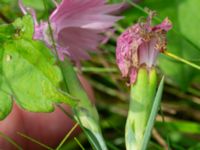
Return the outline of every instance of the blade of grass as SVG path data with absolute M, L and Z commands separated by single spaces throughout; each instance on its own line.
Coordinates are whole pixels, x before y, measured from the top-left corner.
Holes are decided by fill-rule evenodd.
M 80 147 L 82 150 L 86 150 L 85 149 L 83 146 L 75 136 L 74 139 Z
M 158 110 L 162 96 L 162 94 L 164 86 L 164 77 L 163 77 L 159 85 L 154 101 L 150 115 L 148 121 L 146 129 L 144 136 L 143 144 L 142 145 L 142 149 L 140 150 L 146 150 L 148 145 L 148 143 L 150 139 L 151 133 L 155 120 L 156 116 L 158 112 Z
M 36 140 L 20 132 L 17 132 L 17 134 L 26 139 L 32 142 L 37 144 L 42 147 L 48 150 L 54 150 L 54 149 Z
M 77 122 L 73 127 L 68 133 L 58 146 L 56 149 L 57 150 L 58 150 L 62 147 L 65 142 L 76 128 L 77 128 L 78 124 Z
M 23 150 L 23 148 L 19 146 L 16 142 L 6 135 L 4 133 L 0 132 L 0 136 L 11 144 L 18 150 Z
M 121 150 L 115 146 L 115 144 L 114 146 L 112 142 L 108 142 L 107 140 L 106 144 L 107 143 L 109 149 L 110 147 L 110 150 Z
M 52 45 L 55 53 L 56 58 L 58 62 L 58 64 L 61 69 L 62 76 L 64 81 L 65 87 L 67 92 L 69 92 L 68 87 L 66 83 L 66 77 L 65 77 L 61 63 L 61 61 L 59 59 L 58 53 L 54 37 L 53 32 L 49 18 L 47 19 L 48 23 L 48 28 L 50 33 L 50 37 L 52 41 Z M 47 0 L 43 0 L 43 3 L 45 10 L 46 13 L 44 14 L 48 14 L 47 4 Z
M 186 64 L 198 70 L 200 70 L 200 66 L 197 65 L 188 61 L 173 54 L 167 51 L 164 51 L 164 54 L 174 59 Z

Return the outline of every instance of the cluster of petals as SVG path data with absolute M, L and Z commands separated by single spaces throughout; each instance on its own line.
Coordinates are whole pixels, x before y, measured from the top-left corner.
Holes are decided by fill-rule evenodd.
M 120 17 L 111 15 L 111 13 L 119 9 L 123 4 L 107 4 L 105 0 L 62 0 L 60 4 L 59 4 L 54 0 L 54 2 L 56 5 L 56 9 L 52 13 L 49 18 L 55 41 L 56 46 L 60 59 L 64 60 L 65 55 L 76 62 L 80 62 L 81 60 L 85 60 L 89 58 L 89 51 L 95 51 L 97 47 L 105 38 L 105 37 L 102 33 L 110 29 L 116 21 L 122 18 Z M 53 45 L 47 21 L 38 23 L 36 17 L 35 12 L 31 9 L 25 8 L 21 1 L 19 0 L 19 5 L 21 9 L 24 13 L 31 12 L 34 20 L 35 28 L 34 39 L 43 40 L 47 45 L 47 46 L 53 49 Z
M 150 13 L 150 14 L 146 20 L 146 21 L 142 22 L 138 22 L 138 23 L 130 27 L 124 32 L 121 34 L 117 41 L 117 42 L 116 54 L 117 64 L 121 72 L 123 77 L 128 79 L 128 83 L 132 84 L 136 82 L 138 69 L 142 66 L 145 66 L 148 70 L 155 66 L 156 59 L 158 54 L 166 49 L 166 34 L 172 27 L 171 21 L 167 18 L 165 18 L 163 22 L 160 24 L 155 26 L 151 26 L 151 22 L 154 15 L 154 13 Z

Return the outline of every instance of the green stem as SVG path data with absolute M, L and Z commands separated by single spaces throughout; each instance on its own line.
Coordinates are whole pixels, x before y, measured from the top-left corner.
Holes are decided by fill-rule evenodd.
M 73 108 L 74 113 L 74 117 L 87 136 L 92 146 L 96 148 L 96 150 L 107 150 L 107 148 L 102 135 L 101 130 L 99 126 L 99 119 L 97 111 L 95 107 L 91 103 L 86 93 L 81 85 L 79 80 L 77 77 L 76 73 L 73 68 L 71 62 L 66 59 L 64 63 L 59 60 L 58 53 L 54 37 L 53 32 L 50 21 L 48 18 L 48 25 L 53 47 L 58 61 L 58 65 L 60 66 L 65 86 L 66 91 L 79 99 L 79 103 L 77 107 Z M 43 0 L 44 5 L 46 12 L 47 10 L 47 0 Z
M 82 150 L 86 150 L 85 149 L 83 146 L 76 137 L 74 139 L 78 145 L 79 145 Z
M 4 133 L 0 132 L 0 136 L 10 143 L 18 150 L 23 150 L 23 148 L 19 146 L 16 142 L 6 135 Z
M 18 132 L 16 133 L 18 134 L 26 139 L 27 139 L 32 142 L 35 143 L 48 150 L 54 150 L 54 149 L 36 140 L 22 133 Z
M 63 145 L 65 142 L 76 128 L 77 128 L 78 124 L 76 123 L 73 127 L 68 133 L 65 137 L 61 142 L 57 148 L 56 149 L 56 150 L 60 150 L 60 149 Z
M 170 57 L 181 62 L 186 64 L 196 69 L 200 70 L 200 66 L 197 65 L 186 60 L 171 53 L 166 51 L 164 51 L 164 53 L 165 55 Z
M 48 18 L 47 22 L 48 20 L 48 26 L 52 42 L 52 44 L 54 51 L 55 52 L 58 63 L 58 65 L 59 65 L 61 69 L 62 75 L 64 81 L 65 87 L 67 92 L 69 92 L 69 88 L 68 90 L 66 82 L 66 77 L 64 75 L 64 70 L 63 72 L 64 69 L 62 67 L 60 59 L 59 61 L 58 51 L 56 45 L 55 38 L 54 40 L 53 30 L 51 26 L 51 24 L 49 18 Z M 44 8 L 45 6 L 45 8 L 46 13 L 48 9 L 47 8 L 47 0 L 43 0 Z

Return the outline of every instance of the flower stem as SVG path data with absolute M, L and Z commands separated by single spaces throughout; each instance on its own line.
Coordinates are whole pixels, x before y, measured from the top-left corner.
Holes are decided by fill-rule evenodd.
M 186 64 L 198 70 L 200 70 L 200 66 L 197 65 L 189 61 L 175 55 L 169 52 L 165 51 L 164 52 L 165 55 L 170 57 L 181 62 Z
M 52 29 L 50 20 L 48 18 L 48 25 L 51 38 L 53 44 L 52 45 L 55 52 L 59 67 L 60 67 L 62 74 L 65 86 L 65 90 L 79 99 L 79 103 L 77 107 L 72 107 L 74 114 L 74 118 L 78 123 L 88 138 L 89 141 L 95 150 L 107 150 L 107 148 L 101 132 L 101 129 L 99 125 L 99 118 L 98 113 L 95 106 L 91 103 L 79 80 L 76 73 L 73 68 L 73 66 L 69 60 L 65 58 L 65 63 L 63 60 L 63 62 L 59 60 L 58 51 L 57 52 L 56 42 L 54 38 L 53 31 Z M 43 0 L 45 11 L 47 11 L 47 0 Z
M 76 137 L 74 139 L 78 145 L 79 145 L 82 150 L 86 150 L 85 149 L 83 146 Z
M 66 92 L 70 91 L 67 89 L 66 81 L 66 77 L 64 75 L 63 69 L 61 63 L 61 61 L 59 59 L 58 53 L 55 40 L 54 37 L 53 32 L 49 18 L 48 18 L 47 22 L 48 20 L 48 26 L 50 34 L 50 36 L 52 41 L 52 45 L 56 55 L 56 58 L 60 67 L 61 67 L 61 70 L 64 82 L 66 90 L 68 91 Z M 43 0 L 44 8 L 45 6 L 45 10 L 47 13 L 47 0 Z
M 0 132 L 0 137 L 4 138 L 4 139 L 14 146 L 17 150 L 23 150 L 23 148 L 19 146 L 16 142 L 6 135 L 4 133 Z
M 78 125 L 78 123 L 76 123 L 73 128 L 72 128 L 61 142 L 57 148 L 56 149 L 56 150 L 60 150 L 63 145 L 72 133 L 77 127 Z
M 54 150 L 54 149 L 36 140 L 20 132 L 17 132 L 17 134 L 30 141 L 37 144 L 42 147 L 48 150 Z
M 125 136 L 126 146 L 127 150 L 141 150 L 144 145 L 142 144 L 147 144 L 148 141 L 150 136 L 152 125 L 152 121 L 149 127 L 147 125 L 152 108 L 152 106 L 156 91 L 157 87 L 157 76 L 155 68 L 151 70 L 148 72 L 145 68 L 141 68 L 138 73 L 138 75 L 136 83 L 131 86 L 131 89 L 130 102 L 128 115 L 125 130 Z M 149 131 L 148 134 L 145 134 L 145 131 L 148 127 Z

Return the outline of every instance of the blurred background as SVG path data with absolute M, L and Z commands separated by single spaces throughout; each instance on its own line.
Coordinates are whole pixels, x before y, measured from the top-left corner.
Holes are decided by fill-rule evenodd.
M 110 33 L 106 33 L 111 37 L 108 43 L 99 47 L 100 52 L 97 54 L 92 54 L 92 60 L 82 63 L 82 73 L 87 79 L 93 88 L 97 106 L 100 116 L 103 133 L 110 150 L 124 150 L 124 128 L 128 109 L 129 99 L 129 88 L 124 80 L 122 79 L 115 62 L 115 50 L 116 40 L 123 30 L 137 22 L 138 20 L 147 16 L 143 11 L 147 8 L 156 11 L 159 19 L 155 19 L 155 23 L 160 23 L 165 17 L 169 17 L 173 24 L 173 30 L 168 32 L 168 43 L 167 50 L 172 53 L 195 64 L 200 64 L 200 12 L 200 0 L 138 0 L 133 3 L 127 2 L 121 11 L 116 13 L 124 16 L 124 19 L 119 22 L 115 27 L 116 32 L 114 34 Z M 160 110 L 152 133 L 152 137 L 148 150 L 160 150 L 164 149 L 179 150 L 200 150 L 200 71 L 178 61 L 161 54 L 157 63 L 157 68 L 160 78 L 164 75 L 165 77 L 165 82 L 164 93 Z M 0 0 L 0 17 L 1 15 L 0 24 L 5 22 L 9 23 L 13 21 L 18 17 L 22 15 L 18 7 L 16 0 Z M 38 15 L 38 19 L 45 19 L 42 0 L 37 0 L 33 2 L 32 0 L 23 0 L 26 4 L 36 9 Z M 67 141 L 63 148 L 64 149 L 75 150 L 80 148 L 73 138 Z M 81 134 L 77 137 L 86 150 L 91 149 L 89 144 L 84 134 Z M 112 3 L 123 2 L 120 0 L 111 0 L 108 2 Z M 53 4 L 49 2 L 49 11 L 54 8 Z

